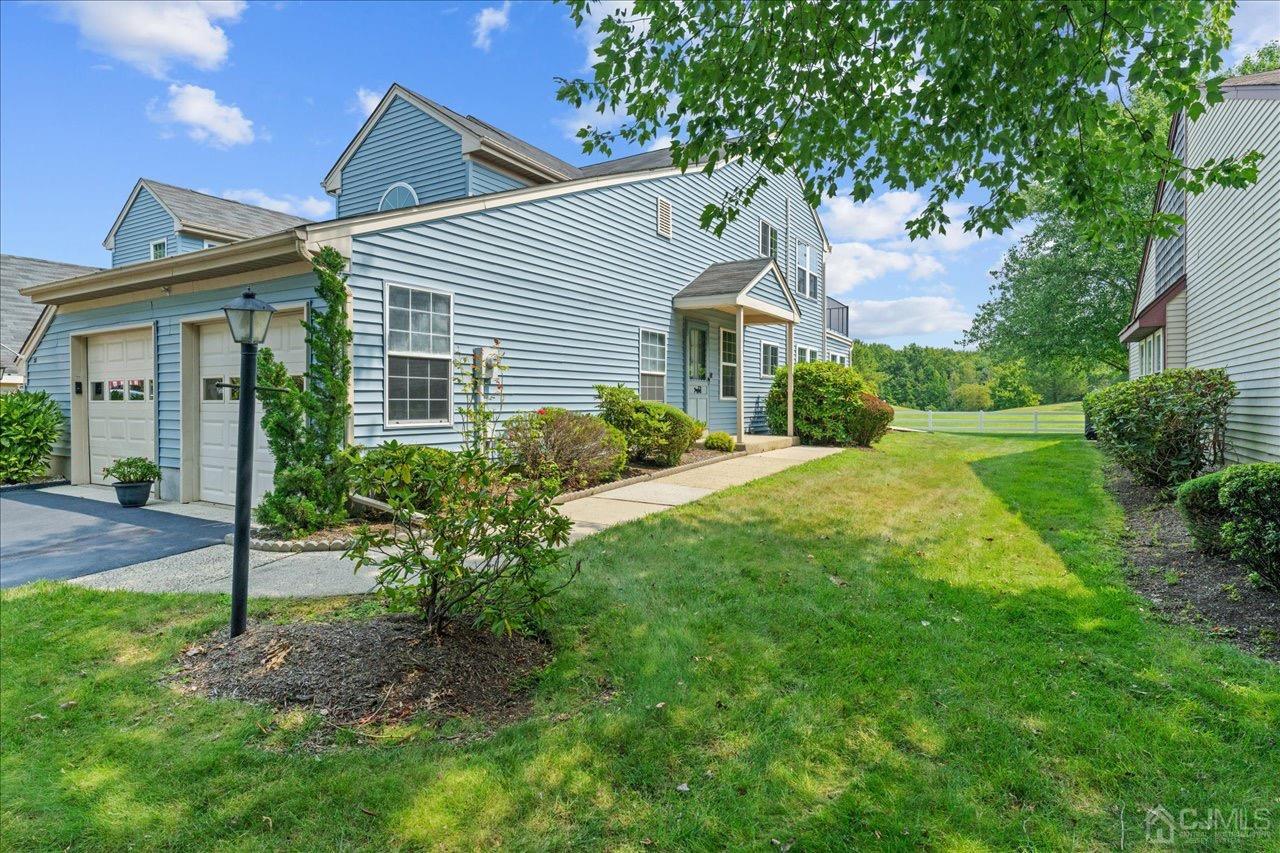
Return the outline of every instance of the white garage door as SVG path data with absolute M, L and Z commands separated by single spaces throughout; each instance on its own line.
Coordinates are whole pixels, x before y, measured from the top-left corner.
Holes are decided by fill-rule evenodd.
M 96 335 L 87 340 L 88 400 L 87 408 L 90 481 L 96 483 L 115 482 L 103 477 L 102 469 L 121 457 L 139 456 L 155 461 L 154 355 L 151 329 Z
M 216 384 L 223 382 L 239 383 L 240 346 L 233 341 L 225 320 L 200 326 L 199 338 L 200 416 L 199 420 L 200 500 L 227 504 L 234 504 L 237 430 L 239 394 L 237 389 L 219 389 Z M 302 316 L 298 311 L 273 317 L 265 344 L 288 368 L 291 374 L 300 377 L 305 373 L 305 332 L 301 324 Z M 255 505 L 273 484 L 274 461 L 260 426 L 255 431 L 253 501 Z M 255 417 L 261 418 L 262 409 L 258 403 Z

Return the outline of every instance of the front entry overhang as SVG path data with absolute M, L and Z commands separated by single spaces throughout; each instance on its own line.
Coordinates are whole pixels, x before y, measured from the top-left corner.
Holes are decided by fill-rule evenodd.
M 712 264 L 673 298 L 673 307 L 680 310 L 717 310 L 736 315 L 741 308 L 746 324 L 794 323 L 800 319 L 799 308 L 782 272 L 771 257 Z M 770 301 L 765 294 L 756 292 L 763 284 L 774 288 L 775 301 Z

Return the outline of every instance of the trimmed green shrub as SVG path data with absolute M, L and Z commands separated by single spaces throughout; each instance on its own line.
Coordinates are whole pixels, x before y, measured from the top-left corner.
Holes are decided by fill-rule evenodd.
M 634 390 L 623 386 L 596 385 L 595 389 L 599 400 L 601 419 L 623 432 L 629 456 L 633 461 L 649 461 L 668 466 L 677 465 L 681 457 L 705 431 L 705 424 L 694 419 L 676 407 L 663 403 L 641 400 Z
M 116 460 L 109 465 L 103 468 L 103 475 L 113 479 L 122 484 L 149 482 L 159 482 L 161 478 L 161 470 L 156 463 L 143 457 L 123 457 Z
M 822 444 L 842 446 L 857 445 L 867 446 L 882 436 L 892 418 L 892 408 L 869 393 L 866 384 L 860 375 L 851 368 L 826 361 L 798 363 L 794 369 L 794 426 L 796 435 L 806 444 Z M 785 436 L 787 427 L 787 378 L 785 370 L 778 370 L 766 401 L 766 417 L 771 433 Z
M 1221 538 L 1221 527 L 1229 519 L 1219 500 L 1219 492 L 1225 470 L 1204 475 L 1185 482 L 1177 490 L 1176 505 L 1185 522 L 1194 541 L 1199 548 L 1210 553 L 1221 554 L 1225 552 Z
M 344 473 L 354 493 L 385 502 L 392 493 L 407 493 L 414 501 L 421 502 L 428 500 L 428 491 L 433 481 L 433 472 L 449 462 L 451 455 L 449 451 L 429 446 L 405 444 L 390 440 L 373 448 L 351 447 L 344 454 Z
M 1223 369 L 1175 369 L 1114 385 L 1086 395 L 1084 409 L 1096 431 L 1100 445 L 1109 455 L 1143 482 L 1166 489 L 1191 479 L 1212 462 L 1221 462 L 1223 451 L 1227 407 L 1238 391 Z
M 1233 560 L 1257 572 L 1271 585 L 1280 587 L 1280 463 L 1256 463 L 1232 466 L 1223 473 L 1218 499 L 1228 519 L 1221 527 L 1221 542 Z
M 952 392 L 950 401 L 952 409 L 958 411 L 983 411 L 990 410 L 993 404 L 991 390 L 985 385 L 974 383 L 967 383 L 959 386 Z
M 555 478 L 565 491 L 572 491 L 615 480 L 622 474 L 627 462 L 627 445 L 623 432 L 596 416 L 576 413 L 562 408 L 546 407 L 533 412 L 517 414 L 506 421 L 501 447 L 504 458 L 526 478 Z
M 47 474 L 49 458 L 54 445 L 63 433 L 65 421 L 57 402 L 46 392 L 19 391 L 0 396 L 0 482 L 6 484 L 30 482 Z
M 713 432 L 708 435 L 704 442 L 704 446 L 709 450 L 724 452 L 731 452 L 736 449 L 736 440 L 726 432 Z

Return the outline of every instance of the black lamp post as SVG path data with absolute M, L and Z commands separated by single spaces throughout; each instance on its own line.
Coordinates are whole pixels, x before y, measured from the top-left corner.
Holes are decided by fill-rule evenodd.
M 241 346 L 234 531 L 231 620 L 230 635 L 234 638 L 246 630 L 249 553 L 250 513 L 252 495 L 252 469 L 258 345 L 265 339 L 274 307 L 256 298 L 252 289 L 246 289 L 242 296 L 227 304 L 224 309 L 233 339 Z

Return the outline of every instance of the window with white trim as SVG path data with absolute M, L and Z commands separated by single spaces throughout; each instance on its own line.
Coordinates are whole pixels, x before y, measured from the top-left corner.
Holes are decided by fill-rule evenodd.
M 760 374 L 762 378 L 772 378 L 780 365 L 780 347 L 776 344 L 765 342 L 761 342 L 761 365 Z
M 388 284 L 386 288 L 387 309 L 384 341 L 386 348 L 386 418 L 389 423 L 408 424 L 449 423 L 451 419 L 450 397 L 452 362 L 452 296 L 416 286 Z
M 641 329 L 639 335 L 639 374 L 640 396 L 642 400 L 665 402 L 666 392 L 667 337 L 665 333 Z
M 1164 350 L 1163 329 L 1158 329 L 1138 343 L 1140 364 L 1139 375 L 1144 376 L 1160 373 L 1164 368 Z
M 415 206 L 419 203 L 416 193 L 408 183 L 398 182 L 393 184 L 386 190 L 379 203 L 379 210 L 383 211 Z
M 814 248 L 800 241 L 797 246 L 796 288 L 801 295 L 816 299 L 818 295 L 818 253 Z
M 761 218 L 759 233 L 759 256 L 764 257 L 778 258 L 779 246 L 779 238 L 778 231 L 767 221 Z
M 658 235 L 667 238 L 671 238 L 673 234 L 673 209 L 670 201 L 660 196 L 656 197 L 656 230 Z
M 848 366 L 848 360 L 847 355 L 833 352 L 829 354 L 829 360 L 834 363 L 844 366 Z
M 802 346 L 797 346 L 796 350 L 797 354 L 796 362 L 798 363 L 819 361 L 819 350 L 815 348 Z
M 150 245 L 150 260 L 164 259 L 167 255 L 167 240 L 163 239 L 154 241 Z
M 737 395 L 738 375 L 737 352 L 737 332 L 728 329 L 720 328 L 720 366 L 721 370 L 720 399 L 736 399 Z

